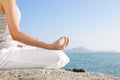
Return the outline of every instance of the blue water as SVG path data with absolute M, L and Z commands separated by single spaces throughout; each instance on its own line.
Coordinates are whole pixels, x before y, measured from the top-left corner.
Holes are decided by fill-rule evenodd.
M 65 66 L 65 68 L 70 69 L 74 68 L 78 68 L 87 69 L 88 72 L 97 72 L 101 73 L 108 74 L 115 76 L 120 76 L 120 53 L 67 53 L 67 55 L 68 55 L 70 59 L 70 63 L 69 64 Z

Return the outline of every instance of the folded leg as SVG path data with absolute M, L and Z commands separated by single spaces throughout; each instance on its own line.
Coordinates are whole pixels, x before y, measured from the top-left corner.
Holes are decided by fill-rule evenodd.
M 0 68 L 5 68 L 3 69 L 8 68 L 42 68 L 53 69 L 57 69 L 62 68 L 67 64 L 68 64 L 70 60 L 64 52 L 59 50 L 48 50 L 40 48 L 28 46 L 28 47 L 19 48 L 11 49 L 13 51 L 10 51 L 9 55 L 6 60 L 5 62 L 7 62 Z

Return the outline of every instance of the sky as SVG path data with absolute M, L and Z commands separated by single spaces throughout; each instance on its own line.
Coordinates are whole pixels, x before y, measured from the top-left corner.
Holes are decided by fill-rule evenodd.
M 88 49 L 95 50 L 113 50 L 120 51 L 120 0 L 17 0 L 17 3 L 20 9 L 22 16 L 21 20 L 20 25 L 21 30 L 27 34 L 28 34 L 34 37 L 38 37 L 39 39 L 40 40 L 46 42 L 51 43 L 57 39 L 62 36 L 68 36 L 70 40 L 69 46 L 66 48 L 73 48 L 82 46 Z

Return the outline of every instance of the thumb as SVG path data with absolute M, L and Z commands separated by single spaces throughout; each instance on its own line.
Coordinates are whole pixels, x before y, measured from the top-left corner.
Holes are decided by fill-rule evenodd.
M 57 40 L 60 41 L 65 37 L 61 37 Z

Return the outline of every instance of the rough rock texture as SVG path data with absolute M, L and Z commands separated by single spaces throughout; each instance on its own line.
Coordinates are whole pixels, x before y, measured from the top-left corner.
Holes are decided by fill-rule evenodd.
M 53 70 L 37 69 L 8 69 L 4 70 L 0 70 L 0 80 L 120 80 L 120 77 L 116 77 L 112 76 L 99 73 L 91 73 L 87 72 L 83 73 L 79 73 L 63 70 L 64 69 Z

